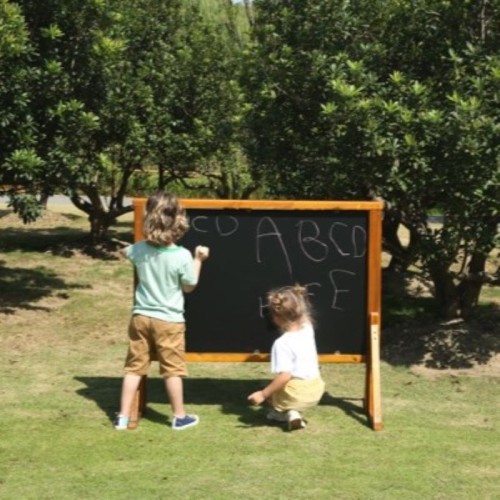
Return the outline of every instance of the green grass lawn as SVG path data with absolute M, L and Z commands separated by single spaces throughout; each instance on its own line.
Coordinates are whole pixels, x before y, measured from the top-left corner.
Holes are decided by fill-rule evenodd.
M 267 363 L 191 363 L 185 386 L 186 409 L 201 416 L 200 426 L 177 433 L 168 428 L 169 409 L 156 363 L 152 365 L 146 414 L 135 431 L 115 432 L 111 423 L 118 404 L 132 291 L 132 270 L 125 260 L 93 258 L 82 254 L 71 244 L 86 232 L 86 221 L 81 217 L 60 215 L 51 221 L 51 229 L 38 225 L 22 229 L 0 225 L 0 499 L 163 499 L 313 499 L 500 499 L 498 412 L 499 398 L 498 370 L 416 370 L 391 358 L 382 362 L 382 401 L 384 430 L 376 433 L 368 427 L 363 409 L 364 365 L 321 365 L 328 392 L 318 407 L 305 414 L 309 424 L 305 430 L 291 433 L 266 422 L 264 410 L 248 406 L 245 397 L 269 378 Z M 130 238 L 131 225 L 126 221 L 117 228 L 121 238 Z

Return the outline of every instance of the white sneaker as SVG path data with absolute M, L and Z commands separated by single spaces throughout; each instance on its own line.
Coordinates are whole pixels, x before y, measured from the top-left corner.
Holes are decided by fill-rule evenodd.
M 117 414 L 114 421 L 114 426 L 116 430 L 127 430 L 129 423 L 129 417 L 127 417 Z
M 293 430 L 297 430 L 302 429 L 306 427 L 306 423 L 302 418 L 301 414 L 298 411 L 294 410 L 289 410 L 287 413 L 288 426 L 288 430 L 292 431 Z

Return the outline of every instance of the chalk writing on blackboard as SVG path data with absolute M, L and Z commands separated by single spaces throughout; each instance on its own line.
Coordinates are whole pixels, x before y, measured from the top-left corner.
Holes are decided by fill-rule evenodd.
M 318 318 L 317 334 L 319 347 L 322 352 L 364 352 L 366 295 L 367 218 L 364 212 L 334 213 L 326 211 L 268 211 L 187 209 L 191 228 L 180 243 L 191 249 L 198 244 L 210 246 L 211 256 L 204 269 L 197 291 L 188 298 L 189 349 L 202 351 L 267 351 L 272 340 L 266 326 L 266 294 L 272 288 L 299 283 L 306 287 Z M 211 332 L 210 338 L 204 335 L 205 330 Z

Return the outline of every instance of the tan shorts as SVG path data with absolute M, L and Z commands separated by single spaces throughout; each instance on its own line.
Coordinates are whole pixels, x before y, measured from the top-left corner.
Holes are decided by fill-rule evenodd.
M 325 384 L 321 377 L 310 380 L 292 379 L 286 384 L 284 388 L 276 392 L 271 395 L 270 402 L 274 409 L 281 412 L 291 410 L 302 410 L 317 405 L 323 394 L 325 389 Z
M 147 375 L 150 367 L 151 361 L 155 359 L 159 360 L 159 371 L 162 376 L 187 376 L 185 357 L 185 324 L 168 322 L 140 315 L 133 315 L 129 324 L 129 346 L 125 364 L 125 373 L 133 373 L 139 375 Z

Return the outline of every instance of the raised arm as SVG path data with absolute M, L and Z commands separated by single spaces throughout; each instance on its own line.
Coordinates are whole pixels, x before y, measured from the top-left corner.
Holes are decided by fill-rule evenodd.
M 196 281 L 198 281 L 200 275 L 202 264 L 209 256 L 209 248 L 204 246 L 196 246 L 194 253 L 194 274 L 196 278 Z M 196 287 L 196 285 L 182 285 L 183 292 L 188 293 L 192 292 Z

